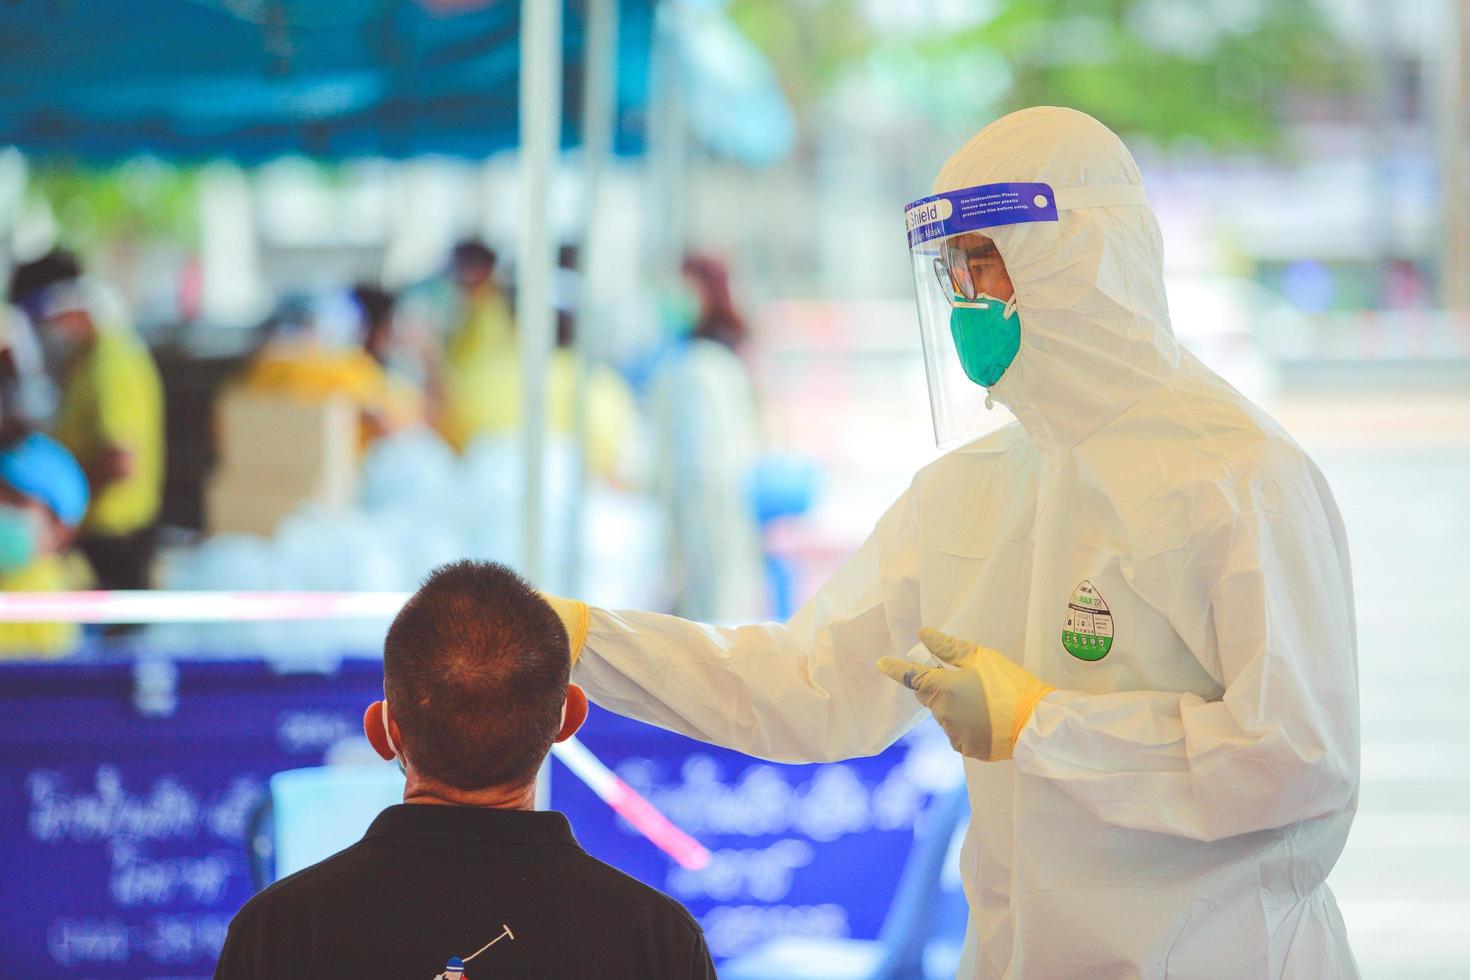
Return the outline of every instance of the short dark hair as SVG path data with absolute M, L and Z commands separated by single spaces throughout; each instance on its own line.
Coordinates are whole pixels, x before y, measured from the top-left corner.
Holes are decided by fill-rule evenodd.
M 475 266 L 493 273 L 498 263 L 498 257 L 495 251 L 479 239 L 465 239 L 455 244 L 452 250 L 452 261 L 455 266 Z
M 693 329 L 693 336 L 718 342 L 732 349 L 739 349 L 747 338 L 750 331 L 734 304 L 728 268 L 724 262 L 711 256 L 690 254 L 686 256 L 682 264 L 682 272 L 694 284 L 699 295 L 700 307 Z
M 397 615 L 387 633 L 384 650 L 385 695 L 401 730 L 404 753 L 416 771 L 455 788 L 474 789 L 511 784 L 532 778 L 557 736 L 570 672 L 568 636 L 558 616 L 540 595 L 510 569 L 498 564 L 465 560 L 437 567 Z
M 12 271 L 8 286 L 8 299 L 13 304 L 27 310 L 28 314 L 34 314 L 33 305 L 42 292 L 52 286 L 79 278 L 82 273 L 81 264 L 73 253 L 61 248 L 54 248 L 35 259 L 16 265 Z
M 394 293 L 369 283 L 357 283 L 352 287 L 351 294 L 361 312 L 364 321 L 369 330 L 387 323 L 393 314 L 397 299 Z

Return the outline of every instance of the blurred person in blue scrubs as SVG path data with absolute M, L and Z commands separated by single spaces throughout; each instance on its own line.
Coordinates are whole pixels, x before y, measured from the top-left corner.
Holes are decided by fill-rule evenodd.
M 762 450 L 763 440 L 756 393 L 748 370 L 738 351 L 749 335 L 746 323 L 735 307 L 726 266 L 710 256 L 689 255 L 682 264 L 681 289 L 672 296 L 666 315 L 676 339 L 660 358 L 651 384 L 650 403 L 658 462 L 659 487 L 669 512 L 671 560 L 676 592 L 675 611 L 683 617 L 705 622 L 729 622 L 763 617 L 767 609 L 761 541 L 749 490 L 751 477 Z
M 84 565 L 66 552 L 89 505 L 89 491 L 86 478 L 74 457 L 56 441 L 37 432 L 11 439 L 0 448 L 0 592 L 55 592 L 87 585 Z M 70 623 L 0 623 L 0 659 L 22 657 L 48 658 L 62 656 L 74 650 L 80 641 L 80 627 Z

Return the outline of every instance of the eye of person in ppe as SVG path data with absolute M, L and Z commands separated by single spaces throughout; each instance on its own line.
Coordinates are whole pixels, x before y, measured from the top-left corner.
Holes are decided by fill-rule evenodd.
M 1014 289 L 999 252 L 991 238 L 977 233 L 966 233 L 946 240 L 934 262 L 935 274 L 951 306 L 950 332 L 963 369 L 970 381 L 987 388 L 999 381 L 1019 351 L 1020 319 L 1016 309 Z
M 954 236 L 944 241 L 940 254 L 935 260 L 936 270 L 940 273 L 942 286 L 946 278 L 955 298 L 973 301 L 979 296 L 986 295 L 1007 303 L 1014 297 L 1014 288 L 998 249 L 992 239 L 980 233 L 967 233 Z

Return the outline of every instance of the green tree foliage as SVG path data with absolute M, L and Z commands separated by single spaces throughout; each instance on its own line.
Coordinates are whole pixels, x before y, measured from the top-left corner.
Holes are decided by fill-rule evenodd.
M 967 22 L 935 27 L 918 12 L 902 20 L 898 30 L 877 26 L 862 15 L 863 5 L 835 0 L 811 0 L 797 5 L 780 0 L 733 0 L 731 17 L 769 54 L 795 102 L 819 100 L 852 71 L 876 74 L 881 85 L 899 92 L 903 102 L 941 127 L 1030 105 L 1067 105 L 1092 113 L 1124 133 L 1148 136 L 1163 144 L 1186 142 L 1218 149 L 1270 148 L 1279 134 L 1280 111 L 1289 99 L 1331 97 L 1363 85 L 1364 64 L 1332 31 L 1313 0 L 991 0 L 975 0 L 977 14 Z
M 192 168 L 179 168 L 152 159 L 142 158 L 104 167 L 49 159 L 35 163 L 28 179 L 28 193 L 46 199 L 55 215 L 61 244 L 86 252 L 104 243 L 130 239 L 163 238 L 182 243 L 195 243 L 199 232 L 197 174 Z

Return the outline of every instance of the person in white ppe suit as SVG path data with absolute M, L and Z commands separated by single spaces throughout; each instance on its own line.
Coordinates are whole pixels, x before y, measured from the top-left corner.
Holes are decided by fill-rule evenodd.
M 961 436 L 988 397 L 1012 410 L 1017 421 L 954 450 L 920 472 L 860 549 L 788 623 L 721 628 L 643 612 L 612 612 L 558 601 L 579 657 L 574 676 L 596 702 L 614 711 L 770 760 L 810 763 L 878 753 L 931 710 L 965 759 L 973 815 L 961 862 L 972 913 L 961 977 L 1356 977 L 1342 918 L 1325 880 L 1344 844 L 1357 804 L 1359 745 L 1354 609 L 1344 528 L 1323 475 L 1281 428 L 1175 342 L 1164 297 L 1161 236 L 1132 157 L 1115 135 L 1087 114 L 1039 107 L 1004 117 L 983 129 L 945 163 L 932 190 L 906 212 L 938 434 L 943 444 Z

